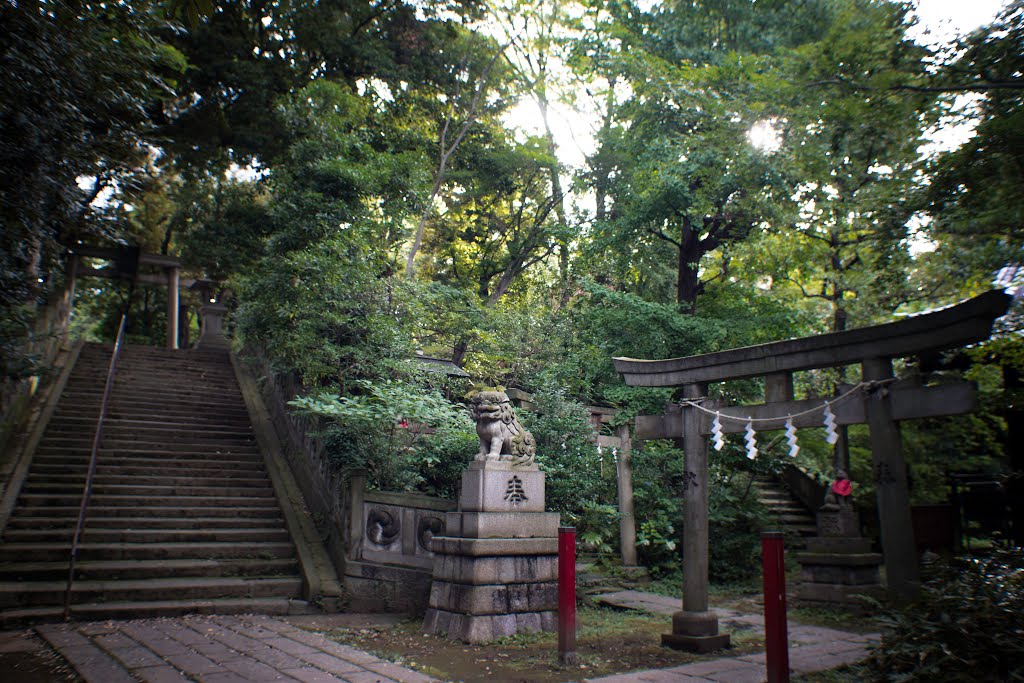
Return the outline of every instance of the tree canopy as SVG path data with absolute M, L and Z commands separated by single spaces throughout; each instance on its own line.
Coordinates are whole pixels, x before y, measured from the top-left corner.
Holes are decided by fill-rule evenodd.
M 611 356 L 680 356 L 886 321 L 893 315 L 950 303 L 988 287 L 994 270 L 1021 262 L 1024 197 L 1021 85 L 1024 1 L 1009 2 L 995 21 L 948 45 L 925 45 L 912 38 L 913 5 L 885 0 L 700 0 L 655 4 L 621 0 L 483 0 L 332 2 L 181 0 L 106 3 L 38 0 L 0 5 L 0 321 L 8 339 L 22 338 L 62 280 L 68 251 L 80 245 L 133 245 L 183 258 L 187 277 L 216 281 L 234 292 L 233 336 L 341 407 L 361 405 L 359 397 L 389 397 L 395 385 L 438 388 L 414 369 L 416 354 L 452 359 L 482 382 L 550 392 L 550 402 L 597 401 L 635 413 L 665 400 L 667 394 L 626 388 L 612 369 Z M 108 303 L 128 296 L 108 282 L 84 291 L 81 328 L 100 327 Z M 939 149 L 928 141 L 954 125 L 968 132 L 961 144 Z M 16 345 L 4 342 L 8 375 L 15 373 Z M 585 148 L 575 163 L 568 153 L 582 140 Z

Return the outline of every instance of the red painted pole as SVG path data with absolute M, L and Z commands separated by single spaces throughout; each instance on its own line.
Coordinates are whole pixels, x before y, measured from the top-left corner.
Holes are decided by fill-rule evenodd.
M 766 640 L 766 670 L 768 683 L 789 683 L 789 671 L 784 556 L 784 534 L 779 531 L 765 531 L 761 533 L 762 547 L 764 599 L 764 616 Z
M 559 662 L 563 665 L 573 665 L 577 662 L 576 645 L 576 532 L 574 527 L 559 527 L 558 588 L 559 599 L 558 610 Z

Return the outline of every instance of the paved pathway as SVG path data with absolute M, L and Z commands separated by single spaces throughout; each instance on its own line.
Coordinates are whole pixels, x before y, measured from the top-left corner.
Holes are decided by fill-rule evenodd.
M 800 625 L 790 623 L 788 629 L 790 671 L 798 674 L 822 671 L 856 663 L 867 658 L 869 647 L 878 641 L 878 634 L 861 634 L 821 627 Z M 712 681 L 723 683 L 759 683 L 765 679 L 765 653 L 733 657 L 725 657 L 675 667 L 608 676 L 589 680 L 605 683 L 696 683 Z M 597 602 L 613 606 L 647 611 L 662 614 L 671 614 L 679 609 L 679 600 L 640 591 L 620 591 L 596 596 Z M 722 631 L 750 629 L 764 633 L 763 616 L 746 614 L 727 609 L 711 609 L 718 615 Z
M 266 616 L 198 616 L 37 626 L 36 631 L 90 683 L 168 682 L 225 683 L 256 683 L 264 681 L 283 681 L 369 683 L 432 683 L 432 678 L 336 642 L 298 626 L 316 629 L 363 625 L 378 620 L 381 627 L 390 623 L 388 616 L 354 615 L 325 615 L 282 619 Z M 791 624 L 789 629 L 790 667 L 795 674 L 822 671 L 862 661 L 878 635 L 853 633 L 828 628 Z M 589 680 L 605 683 L 760 683 L 766 677 L 764 653 L 707 660 L 675 667 L 608 676 Z M 678 609 L 678 600 L 636 591 L 622 591 L 598 596 L 598 602 L 667 614 Z M 716 608 L 724 631 L 763 630 L 763 617 Z M 0 639 L 0 651 L 13 651 L 27 632 Z
M 90 683 L 183 683 L 190 680 L 199 683 L 255 683 L 267 681 L 301 681 L 307 683 L 345 682 L 350 683 L 429 683 L 435 679 L 386 661 L 272 617 L 246 615 L 242 616 L 203 616 L 40 626 L 35 630 L 75 667 L 84 680 Z

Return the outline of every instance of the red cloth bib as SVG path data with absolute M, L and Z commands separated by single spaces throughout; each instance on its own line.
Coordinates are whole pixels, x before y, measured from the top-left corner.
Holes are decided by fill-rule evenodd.
M 849 496 L 852 491 L 852 485 L 850 481 L 845 479 L 834 481 L 832 487 L 832 491 L 836 494 L 842 496 Z

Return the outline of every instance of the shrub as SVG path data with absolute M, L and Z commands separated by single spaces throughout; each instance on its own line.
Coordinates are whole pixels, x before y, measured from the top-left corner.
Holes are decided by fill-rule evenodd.
M 440 392 L 420 382 L 388 379 L 378 381 L 356 380 L 352 383 L 360 392 L 344 397 L 328 391 L 294 399 L 288 403 L 303 414 L 327 418 L 329 426 L 325 434 L 325 445 L 333 464 L 340 469 L 366 468 L 372 487 L 384 490 L 414 490 L 427 488 L 432 492 L 454 490 L 453 471 L 461 471 L 470 456 L 469 442 L 475 444 L 473 426 L 465 407 L 448 402 Z
M 882 618 L 888 628 L 869 663 L 875 681 L 1024 681 L 1024 552 L 1020 547 L 998 551 L 986 558 L 967 558 L 948 566 L 938 560 L 925 564 L 925 579 L 919 599 L 904 609 L 893 611 Z
M 681 566 L 683 522 L 683 452 L 664 441 L 647 443 L 634 457 L 634 490 L 637 525 L 637 537 L 641 562 L 658 573 L 673 573 Z M 764 511 L 749 490 L 747 476 L 736 477 L 736 469 L 713 462 L 709 472 L 709 530 L 714 542 L 709 544 L 709 576 L 712 581 L 720 583 L 737 581 L 755 575 L 760 571 L 759 554 L 759 534 L 764 525 Z
M 546 474 L 546 505 L 548 510 L 562 514 L 563 523 L 575 524 L 580 541 L 596 551 L 609 552 L 618 547 L 617 513 L 613 505 L 616 499 L 615 466 L 609 453 L 598 454 L 587 410 L 582 404 L 567 398 L 561 388 L 547 386 L 534 392 L 537 413 L 519 411 L 518 416 L 537 441 L 537 463 Z

